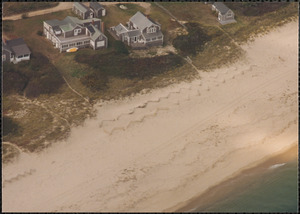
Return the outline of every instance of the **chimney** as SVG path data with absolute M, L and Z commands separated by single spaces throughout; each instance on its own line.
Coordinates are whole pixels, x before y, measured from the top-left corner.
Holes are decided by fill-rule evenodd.
M 94 20 L 92 20 L 92 25 L 96 25 L 94 23 Z
M 104 33 L 104 22 L 101 22 L 101 32 Z

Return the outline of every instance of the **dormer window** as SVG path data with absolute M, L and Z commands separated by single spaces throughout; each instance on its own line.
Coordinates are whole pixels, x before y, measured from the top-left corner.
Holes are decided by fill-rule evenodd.
M 156 28 L 155 27 L 151 27 L 147 29 L 147 33 L 152 33 L 156 32 Z
M 75 29 L 74 31 L 74 35 L 79 35 L 77 34 L 81 33 L 81 29 Z

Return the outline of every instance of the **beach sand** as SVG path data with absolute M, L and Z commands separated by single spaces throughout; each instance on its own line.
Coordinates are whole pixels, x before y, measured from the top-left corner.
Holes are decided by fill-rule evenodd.
M 246 52 L 246 58 L 228 67 L 217 69 L 211 72 L 200 72 L 201 78 L 189 83 L 181 83 L 121 100 L 102 102 L 94 106 L 98 109 L 97 117 L 86 120 L 83 126 L 72 128 L 70 137 L 66 141 L 58 143 L 40 154 L 22 154 L 17 162 L 3 166 L 2 173 L 2 211 L 26 211 L 30 212 L 41 211 L 47 212 L 62 211 L 93 211 L 98 212 L 113 211 L 117 212 L 128 211 L 174 211 L 183 206 L 212 187 L 239 174 L 243 170 L 256 165 L 272 155 L 277 154 L 298 143 L 298 22 L 292 22 L 277 29 L 247 45 L 242 47 Z

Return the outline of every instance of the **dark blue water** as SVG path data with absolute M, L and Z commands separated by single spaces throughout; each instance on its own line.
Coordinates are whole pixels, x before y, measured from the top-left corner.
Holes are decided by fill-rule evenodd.
M 262 169 L 260 173 L 254 173 L 246 175 L 248 181 L 239 186 L 229 195 L 215 203 L 210 205 L 204 209 L 195 211 L 216 212 L 288 212 L 293 213 L 298 212 L 298 164 L 296 160 L 295 161 L 289 162 L 281 166 L 273 168 L 266 167 Z M 234 187 L 234 180 L 232 185 Z

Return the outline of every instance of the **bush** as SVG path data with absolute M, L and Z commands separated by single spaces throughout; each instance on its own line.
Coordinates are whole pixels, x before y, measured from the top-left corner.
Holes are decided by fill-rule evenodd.
M 39 30 L 38 32 L 37 30 L 37 35 L 42 36 L 43 36 L 43 31 Z
M 3 66 L 3 93 L 7 95 L 13 93 L 22 93 L 24 89 L 28 83 L 28 78 L 17 69 L 19 68 L 10 63 L 5 63 Z
M 49 66 L 51 67 L 45 68 L 43 68 L 43 72 L 39 74 L 34 76 L 29 82 L 27 86 L 24 91 L 26 96 L 30 98 L 38 97 L 41 94 L 49 94 L 57 92 L 58 90 L 64 82 L 63 78 L 61 76 L 57 70 L 53 67 Z
M 6 136 L 10 134 L 15 135 L 19 135 L 21 132 L 21 128 L 12 118 L 5 116 L 3 116 L 2 118 L 3 128 L 2 126 L 3 130 L 3 136 Z
M 123 42 L 119 41 L 114 41 L 114 47 L 117 53 L 128 55 L 129 54 L 128 50 L 126 46 Z
M 189 23 L 186 25 L 188 29 L 188 35 L 181 35 L 176 37 L 173 41 L 173 45 L 181 54 L 186 55 L 194 55 L 203 50 L 205 43 L 211 40 L 211 38 L 202 28 L 200 24 L 196 23 Z

